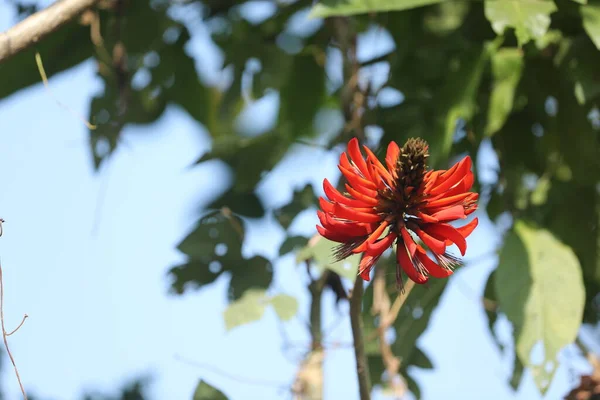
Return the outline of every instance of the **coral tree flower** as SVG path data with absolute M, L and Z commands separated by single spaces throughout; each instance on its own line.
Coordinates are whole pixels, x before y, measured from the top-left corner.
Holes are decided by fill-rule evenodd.
M 336 259 L 340 260 L 357 253 L 363 253 L 358 272 L 363 279 L 368 281 L 370 271 L 384 251 L 395 245 L 397 262 L 396 275 L 398 285 L 402 285 L 401 270 L 413 281 L 419 284 L 426 283 L 431 275 L 436 278 L 447 278 L 460 263 L 459 259 L 445 251 L 448 246 L 455 244 L 464 257 L 467 246 L 465 238 L 474 230 L 478 223 L 477 217 L 462 227 L 453 227 L 449 222 L 465 218 L 476 210 L 478 193 L 469 192 L 475 179 L 471 170 L 471 158 L 467 156 L 447 170 L 427 170 L 428 144 L 422 139 L 409 139 L 401 149 L 393 140 L 388 146 L 384 166 L 365 145 L 366 158 L 361 152 L 357 138 L 352 138 L 348 144 L 348 150 L 341 155 L 338 167 L 347 181 L 345 185 L 346 193 L 340 193 L 326 178 L 322 184 L 328 200 L 321 196 L 318 216 L 322 226 L 316 226 L 320 235 L 330 240 L 341 243 L 335 250 Z

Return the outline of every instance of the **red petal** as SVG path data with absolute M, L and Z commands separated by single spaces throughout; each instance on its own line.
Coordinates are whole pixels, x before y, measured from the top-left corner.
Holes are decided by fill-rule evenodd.
M 328 201 L 324 198 L 323 197 L 319 197 L 319 202 L 321 209 L 327 213 L 333 213 L 334 209 L 334 204 Z
M 345 167 L 340 164 L 338 167 L 344 176 L 353 187 L 357 188 L 361 186 L 373 190 L 377 190 L 376 184 L 362 177 L 356 173 Z
M 375 257 L 367 255 L 364 255 L 361 260 L 359 266 L 359 273 L 362 279 L 366 281 L 370 281 L 370 277 L 369 274 L 375 263 L 379 257 Z
M 380 216 L 376 214 L 372 214 L 356 210 L 335 202 L 333 215 L 339 218 L 360 222 L 376 222 L 381 220 Z
M 393 241 L 397 238 L 397 234 L 392 232 L 385 237 L 373 243 L 367 242 L 367 249 L 366 254 L 373 256 L 379 256 L 392 245 Z
M 423 242 L 426 245 L 430 248 L 432 252 L 439 254 L 443 254 L 446 250 L 446 246 L 445 241 L 436 239 L 430 235 L 426 232 L 418 228 L 414 229 L 415 232 Z
M 320 235 L 325 238 L 332 241 L 341 243 L 345 243 L 353 239 L 352 237 L 349 237 L 339 232 L 332 232 L 318 225 L 316 225 L 317 230 Z
M 360 151 L 359 144 L 357 138 L 353 138 L 349 141 L 348 146 L 348 152 L 352 161 L 353 161 L 357 168 L 358 168 L 365 178 L 371 178 L 367 165 Z
M 416 256 L 421 262 L 430 275 L 436 278 L 442 279 L 452 275 L 453 271 L 449 269 L 443 268 L 436 263 L 432 260 L 428 256 L 424 249 L 418 246 Z
M 431 216 L 422 212 L 416 212 L 415 215 L 417 217 L 426 223 L 438 223 L 439 221 L 438 219 Z
M 450 221 L 467 218 L 466 217 L 464 206 L 460 205 L 456 205 L 448 208 L 443 208 L 436 212 L 431 215 L 434 219 L 435 218 L 441 222 Z
M 338 232 L 343 235 L 351 237 L 361 237 L 369 235 L 366 227 L 355 222 L 347 222 L 339 221 L 332 217 L 328 214 L 326 214 L 321 211 L 317 211 L 318 217 L 323 227 L 332 232 Z
M 457 231 L 465 238 L 469 236 L 478 225 L 478 218 L 475 218 L 467 224 L 461 227 L 456 228 Z
M 379 239 L 382 234 L 387 227 L 388 226 L 388 222 L 387 221 L 383 221 L 376 229 L 376 230 L 371 233 L 365 242 L 363 242 L 360 246 L 353 250 L 353 253 L 358 253 L 366 251 L 368 247 L 368 243 L 372 243 Z
M 378 205 L 377 196 L 377 191 L 361 187 L 357 190 L 348 184 L 345 185 L 345 186 L 350 195 L 357 199 L 362 201 L 367 202 L 371 205 Z
M 452 226 L 448 224 L 430 224 L 421 228 L 431 235 L 437 237 L 443 237 L 455 243 L 464 257 L 467 245 L 465 239 L 457 229 Z
M 431 195 L 435 195 L 440 194 L 450 189 L 462 179 L 467 173 L 471 167 L 471 160 L 470 156 L 466 156 L 448 171 L 440 176 L 441 179 L 438 179 L 439 184 L 431 189 L 429 192 Z
M 410 279 L 419 284 L 423 284 L 428 281 L 428 277 L 417 270 L 414 265 L 408 253 L 404 241 L 398 241 L 396 254 L 397 256 L 397 261 L 400 266 L 406 273 Z
M 396 142 L 392 141 L 388 144 L 387 151 L 385 160 L 389 171 L 394 171 L 396 166 L 397 161 L 400 151 L 399 147 Z
M 368 204 L 362 201 L 344 196 L 344 195 L 337 190 L 327 179 L 324 179 L 323 184 L 323 188 L 325 193 L 329 199 L 340 203 L 348 206 L 357 207 L 367 207 L 372 206 L 372 204 Z
M 424 207 L 425 209 L 442 207 L 446 207 L 450 205 L 453 205 L 457 203 L 461 203 L 473 193 L 466 192 L 468 193 L 463 193 L 452 196 L 445 196 L 433 201 L 428 201 Z
M 389 186 L 392 182 L 392 177 L 372 151 L 367 147 L 363 146 L 367 155 L 368 159 L 376 169 L 379 173 L 382 178 L 385 179 Z

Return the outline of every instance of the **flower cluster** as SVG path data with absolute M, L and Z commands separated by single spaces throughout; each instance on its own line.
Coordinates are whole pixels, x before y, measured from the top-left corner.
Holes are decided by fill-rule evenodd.
M 471 170 L 471 158 L 467 156 L 447 170 L 427 170 L 428 145 L 423 139 L 409 139 L 401 149 L 393 140 L 388 146 L 384 166 L 368 147 L 363 146 L 366 156 L 362 154 L 358 141 L 355 137 L 348 144 L 348 149 L 340 157 L 339 168 L 347 181 L 345 185 L 346 193 L 339 192 L 326 178 L 322 184 L 328 200 L 321 196 L 318 216 L 322 226 L 316 226 L 320 235 L 330 240 L 341 243 L 336 250 L 336 259 L 340 260 L 357 253 L 364 253 L 358 269 L 361 277 L 368 281 L 370 271 L 384 251 L 395 244 L 397 261 L 396 275 L 398 284 L 402 285 L 401 270 L 415 283 L 422 284 L 428 281 L 429 276 L 444 278 L 452 274 L 455 267 L 460 264 L 459 259 L 447 252 L 446 248 L 454 243 L 464 257 L 467 247 L 466 238 L 478 224 L 477 217 L 462 227 L 454 228 L 449 222 L 465 218 L 476 210 L 478 194 L 470 191 L 475 179 Z

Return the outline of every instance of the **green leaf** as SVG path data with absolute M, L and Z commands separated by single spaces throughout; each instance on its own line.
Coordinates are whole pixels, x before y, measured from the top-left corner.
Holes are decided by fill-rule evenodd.
M 280 99 L 281 103 L 278 124 L 278 130 L 293 138 L 312 134 L 313 129 L 313 121 L 316 114 L 320 108 L 325 97 L 325 70 L 324 65 L 317 64 L 316 55 L 310 54 L 301 54 L 294 57 L 290 75 L 281 89 L 280 94 Z
M 523 53 L 521 49 L 507 48 L 503 48 L 492 54 L 492 72 L 494 80 L 490 100 L 488 111 L 488 119 L 485 133 L 488 137 L 496 132 L 502 127 L 513 108 L 514 97 L 517 85 L 520 79 L 523 66 Z
M 251 218 L 259 218 L 264 215 L 265 211 L 261 201 L 254 192 L 237 192 L 232 190 L 228 190 L 222 195 L 206 207 L 208 209 L 219 209 L 223 207 L 226 207 L 236 214 Z
M 518 388 L 522 379 L 524 371 L 524 366 L 520 359 L 516 354 L 515 356 L 513 366 L 512 376 L 511 377 L 510 384 L 514 391 L 517 391 Z
M 530 40 L 542 37 L 547 31 L 550 24 L 550 14 L 556 10 L 556 6 L 553 1 L 547 0 L 485 0 L 485 15 L 491 23 L 494 30 L 498 35 L 503 35 L 507 28 L 514 28 L 520 46 L 526 43 Z
M 585 298 L 581 269 L 578 259 L 570 248 L 557 240 L 550 232 L 530 226 L 518 220 L 505 240 L 495 278 L 495 285 L 500 305 L 514 327 L 517 355 L 523 364 L 532 370 L 537 385 L 542 394 L 547 390 L 558 364 L 557 353 L 565 346 L 574 341 L 581 323 Z M 534 364 L 531 360 L 532 349 L 539 341 L 544 347 L 544 361 L 540 364 Z M 557 298 L 565 301 L 558 302 Z
M 270 298 L 270 302 L 280 319 L 284 321 L 288 321 L 296 315 L 298 310 L 298 303 L 295 297 L 283 294 L 279 294 Z
M 335 247 L 340 244 L 318 236 L 314 242 L 309 242 L 309 244 L 297 253 L 297 263 L 311 259 L 317 267 L 322 271 L 329 269 L 341 276 L 349 279 L 354 280 L 357 274 L 358 269 L 358 265 L 360 261 L 360 254 L 351 256 L 344 260 L 336 262 L 333 262 L 333 255 Z
M 239 299 L 248 288 L 267 288 L 272 280 L 272 266 L 269 260 L 260 256 L 255 256 L 250 259 L 245 259 L 242 255 L 241 250 L 245 234 L 243 221 L 238 217 L 225 210 L 211 212 L 202 217 L 194 230 L 179 244 L 178 249 L 189 257 L 188 263 L 171 268 L 170 274 L 173 280 L 172 287 L 175 292 L 181 294 L 187 289 L 201 287 L 212 282 L 224 272 L 229 272 L 231 276 L 229 295 L 231 299 Z
M 439 3 L 445 0 L 321 0 L 312 8 L 311 17 L 320 17 L 345 16 L 375 12 L 398 11 Z
M 583 26 L 586 31 L 591 39 L 598 49 L 600 49 L 600 4 L 591 4 L 581 7 L 580 10 L 583 22 Z
M 220 391 L 202 380 L 200 380 L 197 386 L 193 396 L 193 400 L 227 400 L 227 397 Z
M 279 251 L 279 255 L 282 256 L 286 254 L 299 248 L 304 248 L 308 242 L 308 238 L 301 236 L 288 236 L 285 240 L 280 247 Z
M 237 300 L 230 304 L 224 312 L 224 317 L 226 329 L 230 330 L 236 327 L 256 321 L 262 318 L 264 314 L 266 305 L 269 303 L 264 290 L 250 289 L 245 292 L 240 299 Z
M 496 306 L 495 309 L 491 309 L 490 305 L 497 303 L 497 296 L 495 292 L 495 279 L 494 279 L 496 271 L 494 269 L 489 276 L 484 290 L 484 295 L 482 300 L 487 318 L 488 318 L 488 326 L 490 334 L 496 343 L 502 351 L 502 345 L 495 331 L 494 326 L 497 320 L 499 312 Z
M 284 155 L 288 148 L 291 141 L 287 138 L 274 132 L 269 132 L 256 137 L 243 137 L 232 134 L 225 135 L 214 138 L 211 151 L 200 158 L 197 163 L 203 162 L 214 159 L 219 159 L 225 162 L 233 169 L 235 176 L 235 182 L 232 190 L 245 193 L 254 191 L 256 184 L 260 181 L 263 172 L 271 170 Z
M 292 201 L 286 205 L 274 211 L 275 216 L 282 226 L 286 229 L 290 226 L 296 216 L 301 212 L 312 206 L 317 204 L 317 199 L 315 195 L 311 184 L 307 184 L 303 189 L 294 191 Z

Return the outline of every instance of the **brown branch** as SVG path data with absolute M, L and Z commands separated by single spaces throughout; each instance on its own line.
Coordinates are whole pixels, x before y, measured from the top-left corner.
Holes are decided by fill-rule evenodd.
M 35 13 L 4 32 L 0 33 L 0 64 L 17 54 L 31 47 L 50 34 L 54 32 L 64 25 L 73 20 L 86 10 L 97 4 L 100 0 L 60 0 L 45 9 Z
M 359 384 L 360 400 L 371 400 L 370 394 L 371 386 L 367 357 L 365 351 L 363 332 L 363 321 L 361 313 L 362 309 L 362 303 L 364 290 L 362 277 L 357 275 L 350 300 L 350 315 L 356 361 L 356 365 Z

